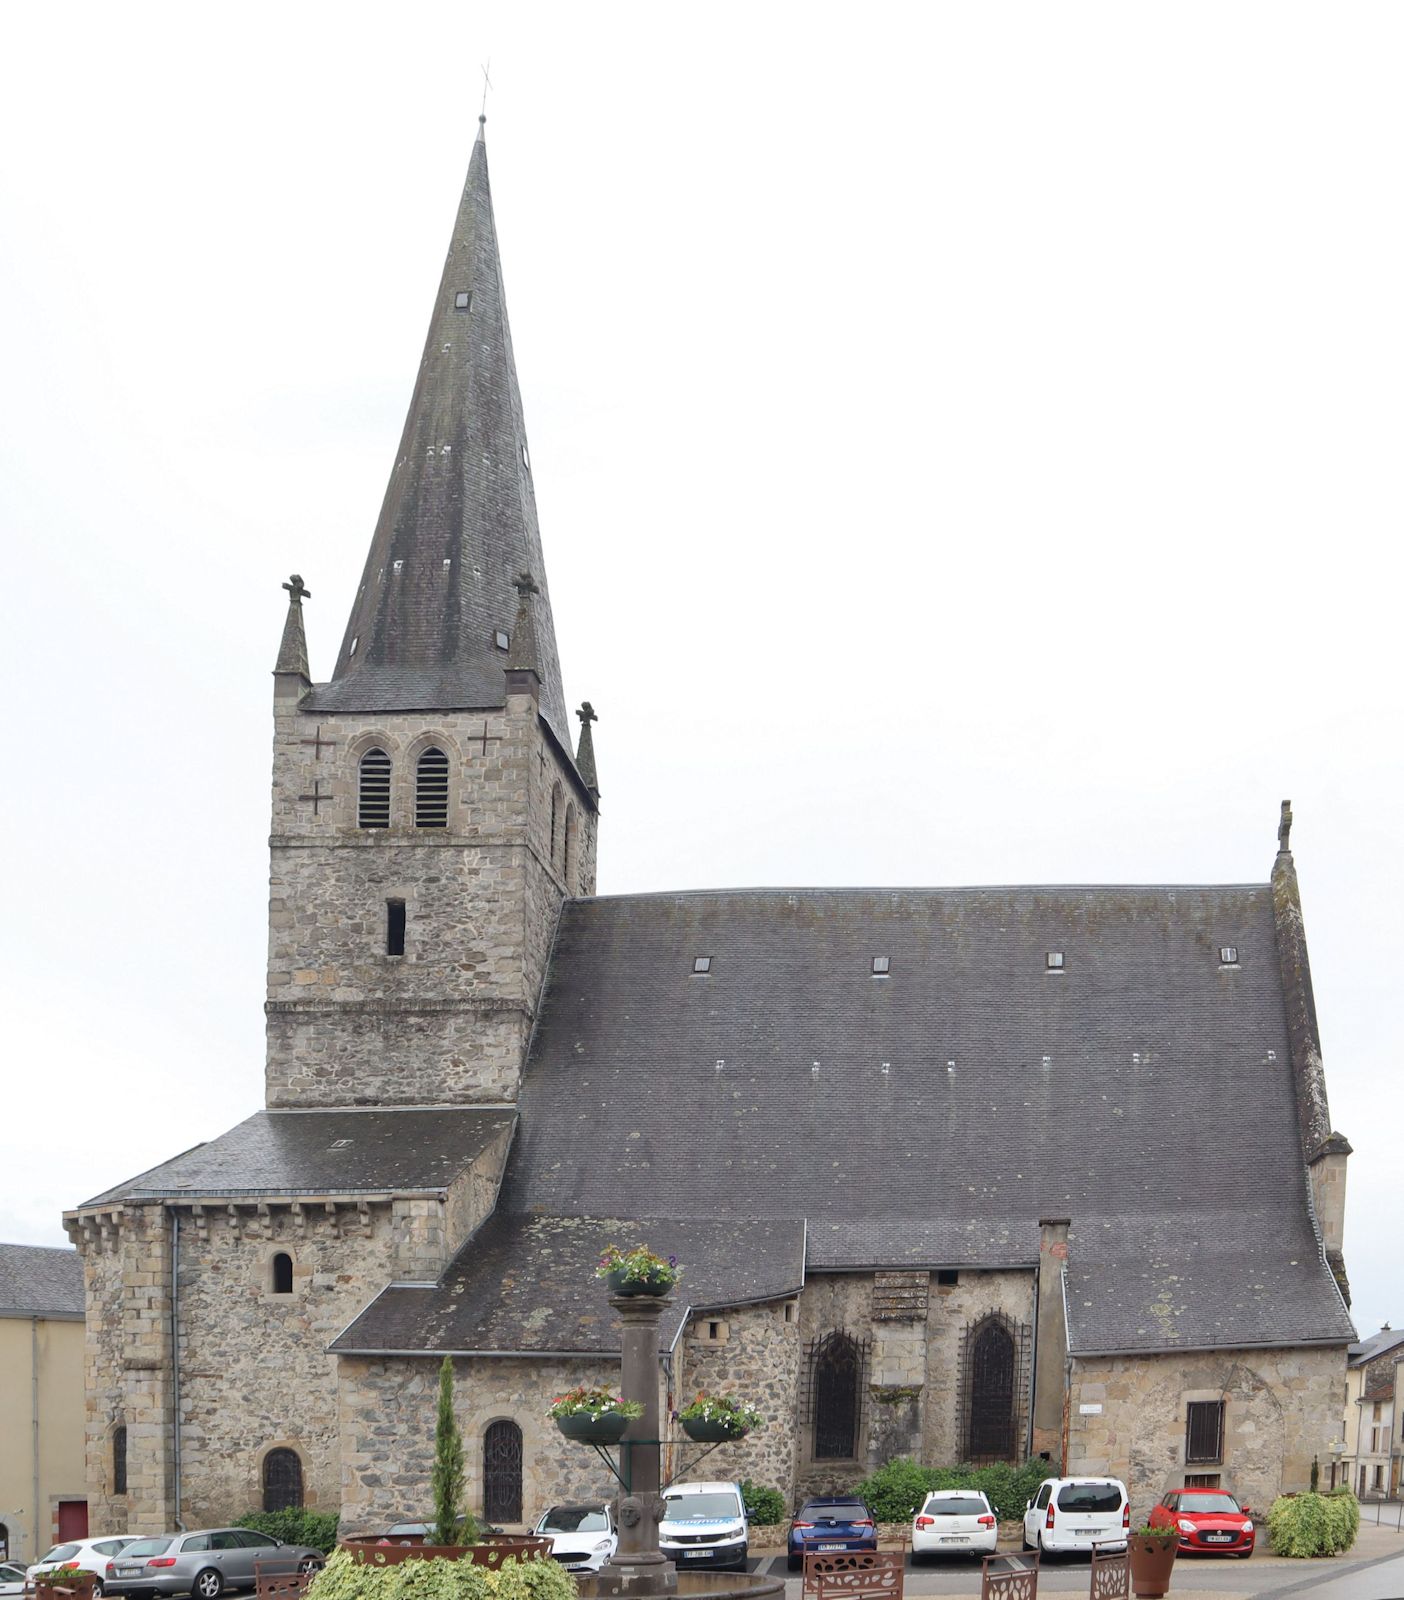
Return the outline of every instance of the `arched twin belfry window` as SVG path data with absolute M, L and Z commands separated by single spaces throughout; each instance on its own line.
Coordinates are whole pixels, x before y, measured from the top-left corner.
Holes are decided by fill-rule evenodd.
M 358 777 L 358 827 L 365 829 L 384 829 L 390 826 L 391 759 L 383 749 L 374 748 L 367 751 L 360 759 Z
M 436 747 L 430 747 L 419 756 L 416 774 L 415 825 L 422 828 L 446 828 L 448 820 L 449 778 L 449 761 L 444 751 Z
M 419 828 L 444 828 L 448 826 L 450 769 L 448 756 L 443 749 L 432 745 L 418 756 L 415 772 L 414 823 Z M 358 769 L 357 823 L 361 829 L 388 829 L 391 824 L 392 761 L 389 755 L 379 747 L 366 751 L 360 758 Z

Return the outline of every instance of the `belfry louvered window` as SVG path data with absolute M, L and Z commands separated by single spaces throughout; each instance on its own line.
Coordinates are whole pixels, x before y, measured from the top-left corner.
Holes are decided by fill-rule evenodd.
M 449 763 L 446 754 L 440 749 L 432 747 L 420 754 L 417 765 L 415 820 L 417 828 L 446 828 L 448 818 Z
M 367 751 L 362 757 L 359 765 L 358 824 L 361 828 L 389 828 L 390 822 L 391 760 L 383 750 L 377 748 Z

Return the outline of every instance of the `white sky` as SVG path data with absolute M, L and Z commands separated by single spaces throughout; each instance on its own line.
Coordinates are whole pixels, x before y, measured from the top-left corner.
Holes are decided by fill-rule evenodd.
M 511 315 L 568 694 L 594 700 L 604 805 L 601 891 L 723 885 L 1266 880 L 1281 798 L 1290 794 L 1334 1119 L 1353 1142 L 1346 1246 L 1361 1331 L 1404 1318 L 1398 1263 L 1400 789 L 1399 631 L 1404 244 L 1400 191 L 1404 9 L 1392 4 L 520 6 L 303 4 L 11 7 L 0 70 L 0 526 L 4 529 L 8 891 L 3 922 L 5 1156 L 0 1238 L 61 1244 L 60 1209 L 228 1127 L 260 1105 L 271 677 L 289 571 L 305 575 L 314 675 L 329 673 L 394 453 L 491 58 L 489 145 Z M 1253 1118 L 1254 1104 L 1229 1080 L 1204 1117 Z

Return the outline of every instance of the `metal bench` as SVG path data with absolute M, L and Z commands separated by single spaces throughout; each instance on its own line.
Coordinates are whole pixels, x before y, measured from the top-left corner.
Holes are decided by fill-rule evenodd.
M 903 1600 L 905 1557 L 902 1552 L 856 1552 L 807 1554 L 804 1561 L 803 1600 Z
M 1130 1572 L 1129 1553 L 1103 1554 L 1094 1549 L 1092 1553 L 1091 1568 L 1090 1600 L 1129 1600 L 1130 1588 Z

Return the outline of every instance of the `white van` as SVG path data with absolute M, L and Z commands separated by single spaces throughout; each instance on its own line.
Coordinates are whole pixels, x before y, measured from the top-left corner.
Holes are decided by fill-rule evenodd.
M 664 1516 L 659 1528 L 660 1551 L 680 1569 L 689 1568 L 721 1567 L 745 1570 L 748 1554 L 748 1528 L 745 1504 L 737 1482 L 679 1482 L 663 1490 Z
M 1024 1549 L 1037 1549 L 1050 1553 L 1099 1550 L 1125 1550 L 1129 1536 L 1130 1512 L 1126 1486 L 1118 1479 L 1099 1477 L 1046 1479 L 1026 1508 L 1023 1523 Z

